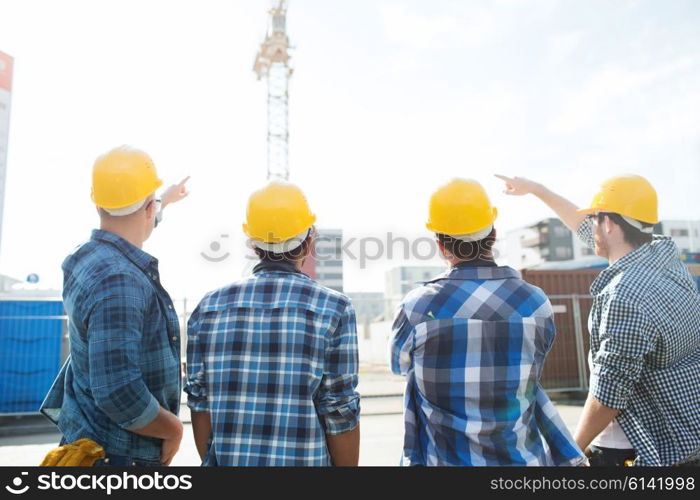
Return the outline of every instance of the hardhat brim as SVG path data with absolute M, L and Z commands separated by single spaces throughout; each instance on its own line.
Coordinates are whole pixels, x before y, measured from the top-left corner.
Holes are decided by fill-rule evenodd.
M 604 210 L 599 207 L 589 207 L 587 208 L 576 209 L 578 213 L 588 214 L 590 215 L 595 214 L 598 212 L 602 212 L 619 213 L 612 211 L 608 210 Z M 659 220 L 658 219 L 654 220 L 646 220 L 630 217 L 641 222 L 648 224 L 658 224 Z M 624 215 L 623 213 L 618 215 Z
M 100 208 L 111 210 L 117 210 L 131 205 L 132 204 L 144 199 L 153 194 L 165 183 L 159 177 L 156 181 L 152 190 L 139 199 L 125 205 L 121 204 L 117 205 L 106 203 L 102 203 L 98 204 L 95 199 L 94 193 L 94 189 L 91 189 L 91 198 L 94 204 Z

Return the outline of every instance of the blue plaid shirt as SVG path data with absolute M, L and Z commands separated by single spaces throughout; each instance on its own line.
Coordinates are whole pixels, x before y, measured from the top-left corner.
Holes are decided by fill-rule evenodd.
M 90 438 L 102 445 L 109 454 L 150 461 L 159 460 L 162 440 L 136 434 L 130 430 L 142 428 L 153 420 L 161 407 L 175 414 L 179 411 L 181 388 L 179 348 L 179 322 L 170 297 L 160 284 L 156 259 L 113 233 L 95 229 L 90 241 L 78 247 L 63 263 L 64 278 L 63 299 L 69 319 L 70 355 L 42 404 L 41 411 L 58 426 L 68 443 L 83 438 Z
M 621 410 L 617 421 L 638 455 L 634 465 L 651 466 L 668 466 L 700 456 L 700 295 L 687 268 L 680 259 L 680 252 L 671 238 L 654 234 L 653 240 L 629 253 L 602 271 L 591 285 L 593 302 L 589 318 L 592 367 L 590 381 L 590 393 L 605 406 Z M 587 219 L 578 227 L 578 236 L 593 249 L 594 244 L 592 219 Z
M 317 283 L 288 264 L 264 262 L 255 267 L 253 276 L 206 295 L 193 313 L 188 323 L 187 382 L 188 404 L 193 411 L 210 412 L 213 442 L 203 465 L 286 466 L 331 466 L 325 436 L 347 432 L 356 427 L 359 420 L 359 396 L 356 392 L 358 361 L 355 314 L 348 298 Z
M 553 310 L 547 298 L 541 290 L 521 280 L 518 272 L 509 267 L 459 266 L 409 292 L 399 307 L 390 342 L 390 360 L 392 372 L 407 376 L 405 399 L 405 435 L 402 461 L 403 465 L 478 465 L 489 466 L 512 465 L 577 465 L 585 459 L 539 382 L 546 355 L 554 340 Z

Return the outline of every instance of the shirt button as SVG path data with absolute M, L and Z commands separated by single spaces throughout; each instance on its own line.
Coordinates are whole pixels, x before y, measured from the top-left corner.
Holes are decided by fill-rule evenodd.
M 173 336 L 172 339 L 173 341 L 177 341 L 177 337 L 175 336 Z
M 168 308 L 172 310 L 173 308 L 174 307 L 170 304 L 169 303 Z

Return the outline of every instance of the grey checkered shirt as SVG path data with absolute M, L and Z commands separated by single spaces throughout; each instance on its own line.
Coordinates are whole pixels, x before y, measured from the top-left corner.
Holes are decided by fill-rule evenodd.
M 617 419 L 637 454 L 635 465 L 656 466 L 672 465 L 696 456 L 700 449 L 700 296 L 687 268 L 680 259 L 680 252 L 671 238 L 655 235 L 652 241 L 631 252 L 602 271 L 590 287 L 593 301 L 589 322 L 593 368 L 590 381 L 591 394 L 605 406 L 622 410 Z M 587 218 L 578 228 L 578 236 L 593 248 L 593 221 Z

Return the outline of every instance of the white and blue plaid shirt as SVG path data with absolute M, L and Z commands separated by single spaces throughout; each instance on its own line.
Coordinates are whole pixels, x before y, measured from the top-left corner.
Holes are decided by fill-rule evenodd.
M 212 444 L 203 465 L 242 466 L 331 466 L 325 437 L 353 430 L 359 423 L 359 395 L 356 391 L 358 360 L 355 313 L 348 298 L 315 282 L 289 264 L 264 262 L 255 267 L 253 276 L 208 294 L 199 304 L 188 322 L 187 384 L 188 404 L 192 410 L 210 412 L 212 424 Z
M 407 376 L 405 400 L 405 436 L 402 463 L 406 465 L 474 465 L 489 466 L 512 465 L 578 465 L 586 460 L 539 382 L 546 355 L 553 343 L 555 334 L 552 306 L 541 290 L 521 280 L 518 272 L 510 267 L 458 266 L 409 293 L 402 302 L 395 320 L 390 345 L 390 360 L 393 373 Z
M 601 272 L 591 286 L 593 302 L 589 320 L 593 371 L 590 380 L 590 393 L 605 406 L 622 410 L 616 419 L 638 455 L 634 465 L 668 466 L 700 455 L 700 295 L 687 268 L 680 259 L 680 253 L 671 238 L 654 235 L 652 241 L 629 253 Z M 593 222 L 589 217 L 580 225 L 577 235 L 593 249 Z

